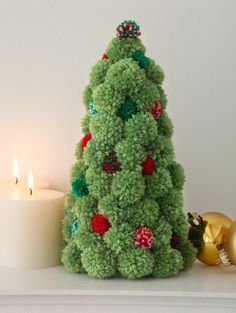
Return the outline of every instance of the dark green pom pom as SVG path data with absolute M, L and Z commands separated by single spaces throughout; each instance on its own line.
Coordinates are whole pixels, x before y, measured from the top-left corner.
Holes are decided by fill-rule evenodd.
M 137 62 L 138 62 L 139 66 L 144 69 L 147 69 L 149 64 L 149 58 L 145 56 L 143 52 L 139 51 L 135 51 L 132 56 L 133 60 Z
M 72 181 L 72 194 L 76 197 L 80 197 L 88 195 L 89 193 L 88 187 L 86 182 L 86 178 L 84 176 L 83 178 L 79 178 Z
M 118 115 L 123 121 L 127 121 L 130 118 L 135 114 L 136 114 L 138 110 L 137 109 L 137 105 L 134 103 L 128 98 L 127 98 L 123 104 L 122 104 L 118 110 Z

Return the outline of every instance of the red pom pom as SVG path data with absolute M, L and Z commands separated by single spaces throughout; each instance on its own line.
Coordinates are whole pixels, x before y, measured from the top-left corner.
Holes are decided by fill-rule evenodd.
M 111 226 L 111 225 L 108 219 L 105 215 L 100 214 L 96 214 L 92 219 L 91 223 L 92 231 L 99 234 L 101 236 L 102 236 L 108 231 Z
M 104 53 L 103 52 L 102 59 L 103 60 L 107 60 L 108 58 L 108 56 Z
M 163 111 L 163 109 L 160 102 L 158 100 L 155 104 L 155 106 L 151 109 L 151 113 L 155 119 L 158 119 L 161 115 Z
M 144 162 L 142 164 L 143 169 L 142 172 L 143 175 L 152 175 L 155 171 L 155 164 L 153 159 L 149 156 L 148 156 Z
M 136 247 L 140 247 L 146 249 L 150 249 L 152 246 L 154 242 L 154 238 L 152 232 L 149 228 L 145 227 L 141 227 L 136 229 L 135 238 L 135 243 Z
M 84 150 L 87 144 L 91 139 L 92 137 L 91 133 L 87 133 L 83 138 L 81 142 L 81 147 L 84 152 Z

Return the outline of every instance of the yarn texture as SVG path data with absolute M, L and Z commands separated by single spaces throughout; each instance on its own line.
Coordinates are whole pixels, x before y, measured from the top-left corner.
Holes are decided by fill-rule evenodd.
M 139 37 L 141 33 L 136 22 L 128 20 L 117 26 L 117 37 L 113 38 L 102 56 L 92 68 L 89 83 L 84 92 L 83 99 L 86 109 L 86 113 L 81 125 L 84 136 L 76 148 L 76 162 L 71 169 L 71 191 L 66 198 L 65 215 L 63 223 L 63 238 L 62 261 L 69 272 L 86 273 L 95 278 L 104 279 L 119 275 L 129 279 L 137 279 L 147 276 L 162 278 L 172 276 L 192 265 L 195 260 L 196 250 L 188 239 L 188 223 L 183 212 L 183 186 L 185 178 L 182 166 L 176 162 L 172 142 L 173 126 L 167 112 L 167 98 L 162 86 L 165 72 L 146 54 L 146 50 Z

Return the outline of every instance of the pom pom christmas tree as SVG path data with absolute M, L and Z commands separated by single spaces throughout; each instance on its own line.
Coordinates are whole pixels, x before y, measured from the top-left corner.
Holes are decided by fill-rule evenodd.
M 102 57 L 92 68 L 89 85 L 85 89 L 83 98 L 87 111 L 82 123 L 84 137 L 77 147 L 76 154 L 77 161 L 72 168 L 72 190 L 67 198 L 63 232 L 64 242 L 62 254 L 62 261 L 67 269 L 72 272 L 85 273 L 97 278 L 108 278 L 119 274 L 130 279 L 152 276 L 162 278 L 171 276 L 192 265 L 195 258 L 196 250 L 188 239 L 188 224 L 182 209 L 183 205 L 182 191 L 184 180 L 183 166 L 175 162 L 171 139 L 173 127 L 166 111 L 167 99 L 162 87 L 164 76 L 162 69 L 150 58 L 145 55 L 145 48 L 139 38 L 140 34 L 139 26 L 134 21 L 125 21 L 117 27 L 117 37 L 112 40 Z

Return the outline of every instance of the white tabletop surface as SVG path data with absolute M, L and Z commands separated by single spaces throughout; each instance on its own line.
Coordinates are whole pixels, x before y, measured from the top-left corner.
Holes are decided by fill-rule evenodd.
M 88 275 L 68 273 L 62 266 L 52 268 L 35 270 L 24 270 L 0 268 L 0 296 L 15 295 L 96 295 L 138 296 L 141 295 L 155 296 L 196 297 L 201 296 L 201 298 L 208 297 L 225 298 L 236 299 L 236 267 L 227 267 L 219 266 L 211 267 L 196 263 L 192 268 L 187 271 L 181 272 L 178 276 L 166 279 L 159 279 L 149 278 L 133 281 L 120 278 L 115 278 L 107 280 L 99 280 L 91 278 Z

